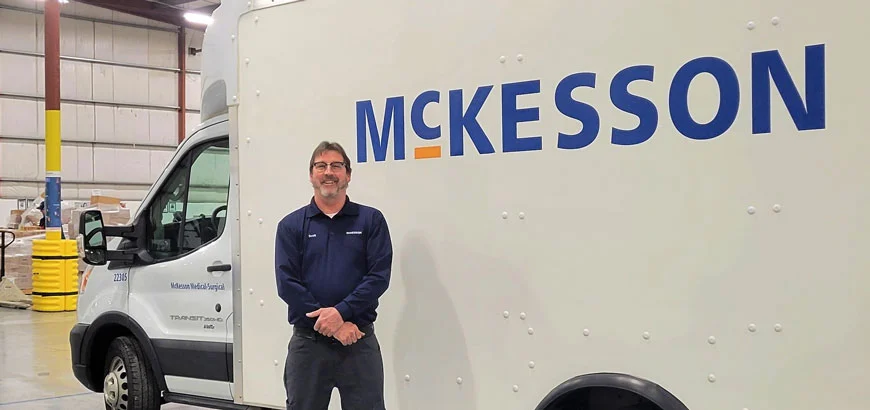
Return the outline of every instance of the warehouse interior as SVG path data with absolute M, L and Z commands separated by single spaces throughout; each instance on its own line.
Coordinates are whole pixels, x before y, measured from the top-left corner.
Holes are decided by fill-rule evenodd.
M 318 409 L 493 410 L 864 409 L 863 370 L 870 362 L 862 336 L 870 334 L 865 273 L 870 264 L 863 205 L 870 203 L 870 148 L 860 119 L 864 109 L 860 47 L 867 33 L 860 20 L 870 7 L 853 2 L 745 2 L 583 2 L 381 2 L 273 0 L 0 0 L 0 410 Z
M 199 123 L 200 93 L 200 69 L 203 33 L 220 0 L 61 0 L 59 26 L 60 58 L 61 213 L 63 233 L 67 239 L 76 237 L 78 217 L 84 209 L 101 209 L 106 225 L 126 223 L 172 156 L 180 141 Z M 46 118 L 45 0 L 0 0 L 0 223 L 11 235 L 4 236 L 4 284 L 28 296 L 32 293 L 32 241 L 45 238 L 43 211 L 46 194 Z M 47 315 L 34 311 L 27 301 L 8 301 L 4 307 L 0 297 L 0 409 L 87 409 L 103 407 L 103 395 L 89 392 L 73 377 L 70 362 L 69 329 L 75 322 L 75 310 Z M 169 405 L 165 408 L 197 408 L 183 405 Z

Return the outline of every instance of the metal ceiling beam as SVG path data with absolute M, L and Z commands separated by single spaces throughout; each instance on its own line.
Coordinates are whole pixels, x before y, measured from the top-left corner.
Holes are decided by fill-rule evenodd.
M 203 31 L 204 27 L 200 25 L 188 22 L 183 17 L 184 11 L 170 5 L 147 0 L 75 0 L 78 2 L 106 9 L 124 13 L 157 21 L 177 26 L 195 30 Z
M 160 2 L 172 5 L 180 5 L 190 3 L 198 0 L 160 0 Z
M 219 6 L 219 4 L 212 4 L 214 5 L 210 5 L 197 8 L 190 10 L 201 13 L 208 15 L 211 15 Z
M 117 22 L 111 20 L 74 15 L 61 12 L 61 18 L 98 23 L 109 25 L 114 25 L 160 31 L 176 33 L 179 30 L 176 29 L 160 27 L 153 27 L 146 25 L 131 23 Z M 44 11 L 39 9 L 17 7 L 4 4 L 0 4 L 0 10 L 9 10 L 40 15 L 44 15 Z M 201 27 L 199 31 L 203 31 Z

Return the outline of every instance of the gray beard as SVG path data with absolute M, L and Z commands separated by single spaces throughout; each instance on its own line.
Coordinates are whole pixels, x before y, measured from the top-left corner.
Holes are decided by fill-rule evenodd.
M 325 187 L 322 183 L 320 187 L 314 186 L 314 188 L 318 190 L 323 197 L 328 198 L 333 198 L 337 196 L 344 190 L 347 188 L 347 184 L 343 185 L 339 183 L 336 184 L 337 189 L 333 192 L 328 192 L 324 189 Z

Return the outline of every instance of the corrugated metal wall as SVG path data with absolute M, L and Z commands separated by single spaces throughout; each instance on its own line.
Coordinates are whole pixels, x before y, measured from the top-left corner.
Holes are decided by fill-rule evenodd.
M 62 5 L 61 32 L 61 88 L 63 200 L 88 199 L 93 189 L 100 189 L 103 194 L 134 201 L 141 199 L 171 157 L 178 141 L 178 40 L 176 27 L 71 1 Z M 35 198 L 44 191 L 44 70 L 42 54 L 44 49 L 42 2 L 37 0 L 0 0 L 0 198 Z M 200 56 L 186 56 L 186 127 L 188 132 L 199 123 L 200 96 L 199 83 Z M 203 32 L 187 30 L 187 47 L 201 48 Z

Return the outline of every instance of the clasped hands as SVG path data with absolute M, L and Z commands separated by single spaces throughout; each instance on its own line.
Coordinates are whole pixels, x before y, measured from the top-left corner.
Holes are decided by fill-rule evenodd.
M 328 337 L 333 337 L 340 341 L 345 346 L 353 344 L 365 335 L 354 323 L 344 321 L 339 312 L 332 306 L 327 308 L 321 308 L 306 314 L 307 317 L 312 318 L 317 317 L 314 330 Z

